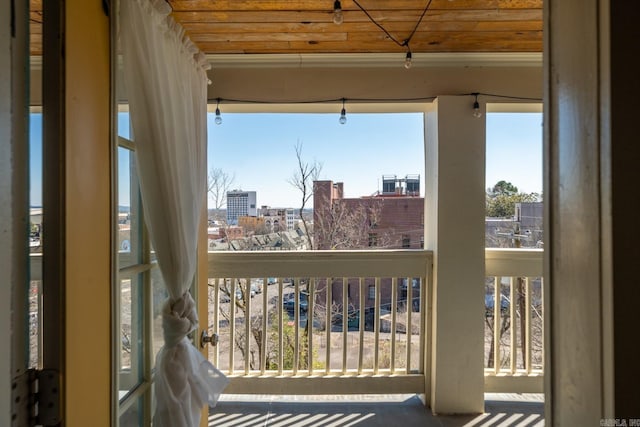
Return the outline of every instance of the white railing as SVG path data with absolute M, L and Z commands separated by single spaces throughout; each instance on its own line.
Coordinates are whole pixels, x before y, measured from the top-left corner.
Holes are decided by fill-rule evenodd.
M 430 251 L 381 251 L 209 252 L 210 327 L 219 337 L 218 345 L 210 349 L 210 359 L 231 378 L 226 393 L 291 394 L 370 393 L 424 393 L 427 349 L 427 323 L 430 318 L 431 271 L 432 255 Z
M 487 279 L 485 286 L 485 392 L 543 392 L 543 313 L 542 309 L 543 297 L 542 289 L 543 263 L 543 251 L 539 249 L 486 249 L 485 265 Z
M 424 393 L 429 360 L 427 332 L 431 316 L 432 253 L 428 251 L 399 251 L 257 252 L 209 252 L 210 299 L 209 314 L 211 329 L 221 337 L 220 345 L 210 348 L 210 359 L 230 376 L 232 381 L 226 393 L 288 394 L 357 393 Z M 536 249 L 488 249 L 486 253 L 485 370 L 485 392 L 543 392 L 543 320 L 542 301 L 543 251 Z M 42 256 L 31 254 L 32 280 L 40 280 Z M 262 284 L 263 292 L 251 298 L 245 284 Z M 305 290 L 316 297 L 307 300 L 306 311 L 294 308 L 305 305 L 300 296 Z M 300 357 L 300 348 L 316 362 L 309 364 Z M 225 292 L 235 297 L 235 288 L 239 289 L 239 298 L 225 302 Z M 403 283 L 411 283 L 415 277 L 419 286 L 408 286 L 403 298 Z M 407 309 L 409 301 L 415 301 L 416 312 Z M 258 336 L 260 346 L 256 340 L 244 340 L 242 336 Z M 314 313 L 308 330 L 306 320 L 308 313 Z M 496 289 L 500 289 L 500 304 L 495 303 Z M 251 322 L 245 322 L 245 312 L 250 313 Z M 254 352 L 254 360 L 242 356 Z M 286 354 L 287 345 L 296 351 Z M 285 277 L 294 279 L 293 283 L 283 281 Z M 275 284 L 269 285 L 269 278 L 275 278 Z M 369 318 L 360 314 L 368 310 Z M 284 299 L 293 294 L 293 301 Z M 272 317 L 261 315 L 272 312 Z

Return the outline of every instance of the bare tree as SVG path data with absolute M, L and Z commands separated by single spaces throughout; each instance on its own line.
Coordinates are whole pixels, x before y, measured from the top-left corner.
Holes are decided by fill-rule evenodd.
M 276 304 L 265 312 L 249 313 L 247 303 L 251 297 L 251 284 L 244 279 L 217 279 L 216 282 L 209 282 L 209 304 L 214 305 L 214 295 L 213 291 L 217 285 L 220 295 L 220 300 L 229 303 L 219 306 L 219 314 L 228 325 L 232 320 L 231 311 L 236 311 L 236 320 L 241 318 L 245 322 L 249 322 L 249 334 L 247 338 L 245 327 L 236 327 L 229 351 L 238 351 L 244 361 L 248 359 L 251 370 L 261 369 L 260 363 L 264 358 L 266 369 L 277 369 L 279 365 L 279 359 L 278 348 L 272 344 L 278 342 L 281 333 L 283 337 L 283 369 L 293 369 L 294 353 L 298 353 L 298 369 L 306 369 L 309 363 L 308 350 L 308 343 L 306 339 L 301 339 L 296 347 L 294 338 L 296 331 L 294 327 L 288 324 L 282 325 L 282 331 L 278 326 L 278 311 L 284 310 Z M 268 316 L 268 330 L 263 330 L 263 316 Z M 249 354 L 246 353 L 246 341 L 254 339 L 249 347 Z M 263 337 L 266 333 L 267 347 L 263 348 Z M 283 317 L 287 315 L 286 311 L 282 313 Z
M 231 175 L 219 168 L 213 168 L 209 171 L 208 178 L 208 188 L 209 198 L 213 203 L 213 208 L 217 210 L 222 208 L 226 203 L 226 196 L 227 192 L 231 187 L 235 179 L 235 175 Z
M 498 354 L 494 354 L 495 335 L 494 330 L 494 307 L 490 305 L 486 307 L 485 316 L 486 325 L 485 332 L 485 346 L 488 346 L 488 354 L 486 360 L 486 367 L 503 366 L 508 366 L 512 358 L 516 359 L 516 365 L 522 369 L 528 368 L 526 355 L 530 352 L 531 356 L 531 368 L 538 369 L 542 366 L 543 330 L 543 320 L 541 302 L 541 290 L 539 281 L 537 288 L 533 285 L 534 279 L 530 282 L 532 297 L 530 304 L 531 311 L 530 328 L 530 341 L 527 341 L 526 298 L 526 277 L 514 277 L 513 294 L 509 290 L 509 285 L 498 285 L 501 290 L 501 296 L 496 297 L 494 292 L 494 302 L 500 299 L 500 317 L 499 344 L 502 351 Z M 512 328 L 515 332 L 515 346 L 511 348 L 511 337 L 509 332 Z M 511 319 L 510 312 L 510 303 L 515 305 L 515 317 Z M 487 283 L 486 292 L 491 292 L 492 285 Z M 509 300 L 505 299 L 505 294 L 509 294 Z M 517 353 L 520 353 L 519 362 Z M 511 353 L 512 348 L 516 353 Z
M 321 209 L 315 216 L 316 220 L 314 224 L 314 237 L 316 241 L 316 247 L 322 249 L 363 249 L 370 246 L 370 235 L 374 233 L 382 211 L 382 200 L 364 199 L 359 203 L 349 205 L 342 200 L 330 201 L 326 199 Z M 386 247 L 388 236 L 376 233 L 377 244 L 382 247 Z
M 487 337 L 490 341 L 489 346 L 489 353 L 486 362 L 487 363 L 486 367 L 491 368 L 495 366 L 502 366 L 503 363 L 501 353 L 495 354 L 495 339 L 494 326 L 495 322 L 494 315 L 495 315 L 494 308 L 490 306 L 485 308 L 485 320 L 487 328 L 485 331 L 485 344 L 487 341 Z M 500 309 L 500 319 L 499 324 L 500 328 L 499 335 L 499 341 L 502 345 L 502 339 L 506 332 L 510 330 L 512 320 L 509 314 L 508 307 L 504 307 L 502 297 L 503 294 L 501 290 L 502 287 L 499 283 L 496 287 L 494 303 L 499 305 Z
M 224 308 L 220 305 L 218 313 L 228 324 L 232 320 L 231 311 L 235 311 L 240 319 L 250 323 L 250 333 L 255 342 L 251 347 L 250 354 L 245 354 L 245 340 L 248 339 L 245 335 L 244 328 L 238 328 L 235 332 L 229 351 L 235 351 L 236 348 L 241 354 L 243 358 L 249 358 L 251 369 L 257 369 L 261 353 L 263 352 L 261 335 L 263 332 L 261 327 L 263 313 L 248 317 L 246 301 L 251 297 L 251 286 L 245 279 L 216 279 L 217 283 L 208 283 L 212 291 L 217 286 L 220 293 L 220 301 L 225 301 L 229 303 Z M 214 305 L 213 293 L 209 291 L 209 304 Z
M 312 162 L 307 162 L 303 159 L 302 154 L 303 145 L 299 140 L 295 146 L 296 157 L 297 161 L 297 167 L 292 176 L 286 181 L 299 190 L 301 194 L 301 204 L 299 209 L 299 213 L 307 239 L 309 243 L 309 247 L 312 251 L 314 248 L 307 220 L 304 215 L 304 210 L 313 195 L 313 182 L 318 180 L 323 164 L 315 160 Z

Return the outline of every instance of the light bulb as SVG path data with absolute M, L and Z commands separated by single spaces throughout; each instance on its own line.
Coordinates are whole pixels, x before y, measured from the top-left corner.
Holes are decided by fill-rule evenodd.
M 339 123 L 343 125 L 345 124 L 347 120 L 346 116 L 346 112 L 345 108 L 342 108 L 339 120 Z
M 479 118 L 483 115 L 482 114 L 480 111 L 479 101 L 475 101 L 473 105 L 473 115 L 475 118 Z
M 340 1 L 336 0 L 334 3 L 334 11 L 333 20 L 334 24 L 339 25 L 343 23 L 344 19 Z
M 214 120 L 216 125 L 220 125 L 222 123 L 222 119 L 221 114 L 219 108 L 216 108 L 215 114 L 215 118 Z
M 343 23 L 344 19 L 343 14 L 341 10 L 337 10 L 334 12 L 333 19 L 334 24 L 339 25 L 340 25 Z
M 410 69 L 412 64 L 412 54 L 409 50 L 409 52 L 407 52 L 405 59 L 404 66 L 406 69 Z

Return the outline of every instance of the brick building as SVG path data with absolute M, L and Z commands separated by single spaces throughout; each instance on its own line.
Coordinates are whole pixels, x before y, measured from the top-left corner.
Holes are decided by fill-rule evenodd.
M 260 210 L 260 216 L 264 218 L 264 222 L 266 227 L 269 232 L 276 232 L 295 229 L 295 213 L 293 208 L 272 208 L 268 206 L 262 206 Z
M 356 198 L 344 198 L 344 183 L 327 180 L 314 181 L 313 205 L 314 209 L 314 247 L 321 250 L 332 249 L 419 249 L 424 247 L 424 198 L 420 197 L 419 176 L 411 175 L 400 179 L 393 176 L 383 176 L 383 190 L 371 196 Z M 366 316 L 366 323 L 370 325 L 374 317 L 375 289 L 373 280 L 365 278 L 362 289 L 357 280 L 349 279 L 347 285 L 348 304 L 351 312 Z M 412 278 L 397 278 L 397 297 L 400 304 L 407 304 L 408 286 L 412 289 L 413 310 L 418 310 L 419 290 L 419 282 Z M 383 277 L 380 288 L 380 299 L 382 308 L 391 309 L 392 279 Z M 339 308 L 342 304 L 342 279 L 331 282 L 332 303 Z M 326 301 L 326 280 L 320 280 L 316 297 L 318 301 Z M 360 291 L 365 292 L 365 306 L 360 309 Z
M 370 196 L 355 198 L 344 198 L 344 183 L 329 181 L 314 181 L 314 242 L 316 249 L 353 249 L 376 248 L 395 249 L 399 248 L 418 249 L 424 247 L 424 198 L 420 196 L 418 175 L 399 179 L 394 176 L 383 176 L 383 191 Z
M 248 234 L 263 234 L 266 232 L 265 219 L 261 217 L 253 216 L 239 216 L 237 219 L 237 225 L 242 228 Z

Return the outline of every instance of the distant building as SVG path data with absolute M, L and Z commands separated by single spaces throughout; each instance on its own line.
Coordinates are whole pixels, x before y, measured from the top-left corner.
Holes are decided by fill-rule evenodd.
M 223 239 L 228 240 L 238 239 L 244 237 L 244 230 L 242 227 L 236 226 L 229 226 L 220 229 L 221 234 Z
M 256 199 L 257 201 L 256 191 L 246 191 L 234 190 L 227 192 L 227 224 L 232 225 L 238 225 L 238 218 L 242 216 L 248 216 L 257 217 L 258 213 Z
M 208 239 L 209 240 L 223 239 L 222 231 L 220 227 L 208 227 L 208 233 L 207 231 Z
M 507 218 L 486 218 L 485 225 L 486 247 L 534 247 L 539 248 L 543 247 L 543 202 L 523 202 L 515 204 L 513 217 Z
M 260 215 L 264 220 L 264 224 L 268 232 L 275 232 L 287 230 L 294 230 L 295 226 L 295 211 L 291 208 L 272 208 L 268 206 L 262 206 L 260 210 Z
M 525 237 L 522 238 L 522 247 L 532 247 L 543 248 L 543 213 L 544 207 L 543 202 L 523 202 L 515 204 L 515 221 L 519 223 L 520 235 Z
M 544 207 L 543 202 L 522 202 L 515 204 L 515 220 L 519 222 L 522 230 L 524 231 L 528 230 L 533 233 L 536 230 L 541 231 L 543 218 L 543 211 Z
M 219 251 L 266 251 L 289 250 L 304 250 L 308 249 L 308 241 L 304 235 L 299 229 L 295 231 L 283 231 L 276 233 L 272 233 L 249 236 L 238 236 L 237 238 L 223 239 L 209 239 L 209 251 Z
M 411 175 L 399 179 L 394 176 L 383 176 L 383 187 L 381 192 L 358 198 L 344 198 L 344 183 L 329 181 L 314 181 L 314 248 L 319 249 L 419 249 L 424 247 L 424 198 L 420 196 L 419 175 Z M 349 307 L 365 316 L 365 325 L 372 325 L 375 314 L 375 283 L 373 278 L 364 278 L 364 307 L 360 307 L 360 281 L 349 278 L 347 285 L 347 294 Z M 397 288 L 397 299 L 400 304 L 411 305 L 415 312 L 418 308 L 419 295 L 419 282 L 413 278 L 401 278 Z M 383 277 L 380 288 L 380 302 L 383 307 L 390 307 L 392 290 L 391 279 Z M 340 279 L 329 282 L 332 290 L 332 301 L 337 306 L 342 306 L 342 291 L 343 281 Z M 318 285 L 317 301 L 324 301 L 327 282 L 322 279 Z M 409 282 L 411 287 L 411 302 L 407 301 Z M 346 239 L 351 240 L 343 244 Z
M 35 208 L 31 207 L 30 210 L 30 221 L 29 240 L 29 244 L 30 252 L 34 253 L 38 252 L 42 252 L 42 245 L 43 231 L 42 227 L 43 215 L 43 208 Z
M 234 239 L 243 238 L 245 234 L 243 228 L 238 226 L 229 226 L 227 227 L 209 227 L 207 232 L 208 240 L 220 240 L 224 242 Z
M 424 198 L 420 196 L 419 175 L 409 175 L 405 178 L 384 175 L 382 191 L 370 196 L 365 196 L 358 198 L 344 198 L 344 184 L 330 181 L 314 181 L 314 240 L 317 249 L 394 248 L 417 249 L 424 247 Z M 340 238 L 349 237 L 351 241 L 344 243 L 336 241 L 336 236 Z
M 255 216 L 239 216 L 237 220 L 237 225 L 242 228 L 255 230 L 260 228 L 264 226 L 264 218 Z

